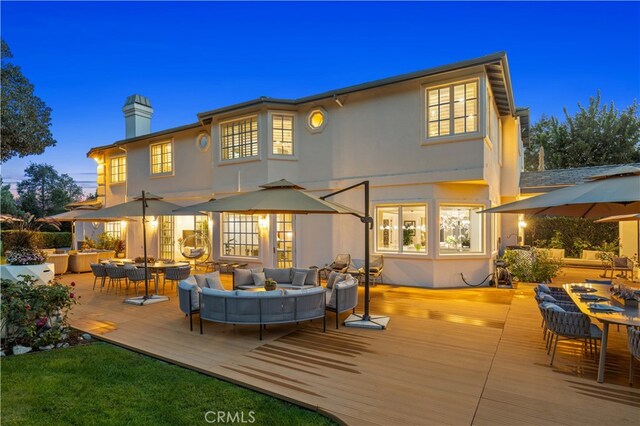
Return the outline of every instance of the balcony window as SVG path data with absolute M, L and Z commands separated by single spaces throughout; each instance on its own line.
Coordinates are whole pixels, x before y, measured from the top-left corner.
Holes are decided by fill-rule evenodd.
M 244 158 L 258 156 L 258 126 L 257 117 L 253 116 L 221 124 L 221 160 L 228 160 Z
M 111 183 L 121 183 L 126 181 L 126 156 L 120 156 L 111 158 L 110 171 Z
M 169 175 L 173 173 L 173 157 L 172 142 L 164 142 L 151 145 L 151 175 Z
M 484 250 L 484 241 L 483 218 L 478 212 L 484 208 L 484 206 L 469 206 L 458 205 L 454 206 L 440 206 L 440 219 L 439 244 L 440 254 L 453 254 L 482 253 Z
M 380 206 L 376 208 L 376 231 L 377 235 L 376 242 L 377 251 L 381 252 L 419 254 L 426 254 L 427 250 L 426 204 L 408 205 Z
M 476 132 L 478 128 L 478 81 L 470 81 L 437 88 L 426 89 L 426 134 L 428 138 Z
M 277 155 L 283 155 L 292 156 L 294 153 L 294 117 L 290 115 L 282 115 L 274 114 L 272 117 L 272 154 Z

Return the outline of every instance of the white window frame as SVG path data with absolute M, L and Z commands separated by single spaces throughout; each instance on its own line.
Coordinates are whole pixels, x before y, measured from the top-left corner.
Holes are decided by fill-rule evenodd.
M 175 149 L 174 145 L 173 140 L 165 140 L 152 143 L 149 146 L 149 169 L 151 177 L 163 177 L 174 176 L 175 172 Z M 163 172 L 153 173 L 153 147 L 160 145 L 169 145 L 171 148 L 171 172 Z M 161 156 L 165 154 L 161 154 Z
M 380 203 L 373 206 L 374 214 L 374 227 L 375 253 L 392 256 L 426 257 L 430 257 L 430 226 L 429 222 L 430 212 L 430 203 L 423 201 L 407 201 L 405 202 L 396 202 Z M 424 223 L 426 236 L 425 239 L 424 251 L 404 251 L 403 240 L 403 227 L 404 221 L 403 208 L 416 207 L 425 208 L 425 221 Z M 395 235 L 398 240 L 398 250 L 390 250 L 379 247 L 378 231 L 382 224 L 378 223 L 378 208 L 399 208 L 399 222 L 397 226 L 398 229 L 394 229 Z
M 268 158 L 282 160 L 298 160 L 298 147 L 297 140 L 298 122 L 296 112 L 272 110 L 268 112 L 267 116 L 268 126 Z M 277 154 L 273 152 L 274 137 L 273 126 L 273 116 L 286 116 L 291 117 L 293 130 L 292 133 L 292 146 L 293 154 Z
M 465 200 L 442 200 L 437 203 L 435 211 L 436 227 L 435 229 L 437 234 L 434 238 L 435 251 L 437 258 L 450 258 L 454 257 L 461 258 L 485 258 L 489 256 L 487 248 L 488 233 L 487 224 L 487 214 L 481 214 L 480 217 L 482 229 L 481 240 L 482 238 L 481 245 L 482 250 L 477 252 L 441 252 L 440 247 L 440 236 L 441 216 L 440 212 L 443 207 L 460 207 L 486 209 L 489 205 L 485 202 L 477 202 Z
M 486 80 L 482 74 L 473 74 L 452 79 L 424 84 L 421 87 L 421 97 L 420 97 L 422 116 L 420 121 L 421 125 L 422 145 L 425 146 L 444 143 L 457 142 L 481 138 L 485 130 L 486 116 L 486 105 L 484 104 L 487 98 L 486 91 Z M 477 82 L 477 122 L 476 131 L 464 133 L 454 133 L 454 127 L 453 86 L 472 82 Z M 429 90 L 440 89 L 445 87 L 449 87 L 451 92 L 450 103 L 450 124 L 451 134 L 436 136 L 429 137 L 428 130 L 428 94 Z
M 253 259 L 259 259 L 261 248 L 261 234 L 259 224 L 259 215 L 247 215 L 239 213 L 220 213 L 220 250 L 221 258 L 230 258 Z M 253 224 L 254 222 L 258 229 L 255 233 L 240 232 L 239 234 L 247 235 L 254 234 L 257 236 L 257 241 L 255 245 L 250 245 L 257 247 L 258 252 L 255 256 L 252 252 L 251 255 L 233 254 L 226 254 L 225 245 L 225 236 L 227 233 L 225 230 L 228 219 L 228 215 L 245 216 L 253 216 L 253 220 L 250 222 L 244 222 Z M 242 246 L 249 246 L 246 244 L 234 244 L 235 247 L 237 245 Z
M 122 184 L 126 183 L 127 179 L 127 155 L 117 155 L 110 158 L 109 171 L 109 175 L 110 183 L 115 185 L 116 184 Z M 114 161 L 119 161 L 124 159 L 124 166 L 120 165 L 118 167 L 119 172 L 121 168 L 124 168 L 124 172 L 115 174 L 113 173 Z M 124 173 L 124 178 L 122 179 L 114 180 L 114 176 L 119 176 Z
M 261 156 L 261 126 L 259 114 L 252 114 L 238 117 L 234 117 L 230 119 L 222 121 L 218 123 L 218 139 L 219 143 L 218 150 L 218 159 L 219 163 L 224 164 L 259 160 Z M 232 123 L 240 121 L 252 120 L 255 119 L 257 128 L 256 133 L 257 133 L 256 144 L 257 150 L 255 155 L 233 158 L 223 158 L 223 145 L 224 141 L 223 136 L 223 127 Z
M 119 221 L 114 221 L 110 222 L 106 222 L 104 228 L 104 232 L 114 238 L 118 240 L 124 240 L 123 229 L 122 223 Z

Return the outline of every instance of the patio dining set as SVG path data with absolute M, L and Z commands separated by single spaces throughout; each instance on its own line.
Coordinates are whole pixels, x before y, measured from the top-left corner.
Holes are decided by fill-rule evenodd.
M 94 279 L 93 290 L 100 280 L 100 290 L 105 289 L 107 293 L 112 288 L 117 292 L 122 290 L 122 286 L 125 285 L 125 291 L 128 293 L 130 287 L 133 286 L 137 297 L 139 291 L 138 286 L 140 285 L 145 286 L 145 272 L 144 263 L 136 263 L 132 260 L 126 259 L 114 259 L 90 264 Z M 167 281 L 171 284 L 171 290 L 180 281 L 188 277 L 191 271 L 191 266 L 186 262 L 162 261 L 152 262 L 147 264 L 147 279 L 153 286 L 155 293 L 159 293 L 160 284 L 162 281 L 162 293 L 165 294 L 165 289 Z

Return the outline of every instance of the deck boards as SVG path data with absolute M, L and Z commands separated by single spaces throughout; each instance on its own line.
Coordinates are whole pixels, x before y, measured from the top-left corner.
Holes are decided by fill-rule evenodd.
M 72 325 L 108 341 L 324 412 L 348 424 L 433 424 L 476 425 L 599 424 L 637 424 L 640 416 L 640 389 L 627 386 L 629 356 L 626 347 L 626 331 L 611 327 L 605 384 L 596 384 L 597 362 L 594 356 L 583 354 L 580 344 L 560 342 L 553 369 L 549 366 L 540 326 L 540 315 L 533 299 L 532 286 L 521 285 L 516 290 L 486 289 L 431 290 L 384 286 L 372 288 L 372 313 L 391 315 L 390 327 L 384 331 L 334 328 L 333 314 L 327 314 L 327 333 L 322 333 L 322 322 L 268 326 L 264 340 L 259 342 L 257 327 L 205 323 L 205 335 L 199 335 L 196 315 L 193 332 L 189 331 L 187 318 L 178 311 L 176 296 L 168 302 L 142 307 L 122 304 L 123 296 L 91 290 L 93 280 L 90 274 L 65 275 L 63 282 L 75 281 L 81 298 L 71 317 Z M 570 271 L 561 279 L 572 281 L 587 277 L 594 278 L 599 271 Z M 225 275 L 225 286 L 231 284 Z M 640 383 L 639 367 L 636 380 Z

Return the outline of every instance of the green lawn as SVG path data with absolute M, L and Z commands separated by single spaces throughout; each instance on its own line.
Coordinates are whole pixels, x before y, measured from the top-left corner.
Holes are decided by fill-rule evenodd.
M 334 422 L 318 414 L 264 395 L 204 375 L 104 343 L 94 343 L 86 346 L 5 358 L 1 362 L 1 411 L 2 425 L 26 424 L 32 425 L 131 424 L 160 425 L 205 424 L 205 413 L 209 411 L 217 412 L 244 413 L 245 423 L 255 417 L 254 425 L 328 425 Z M 230 424 L 218 421 L 216 414 L 208 414 L 218 424 Z

